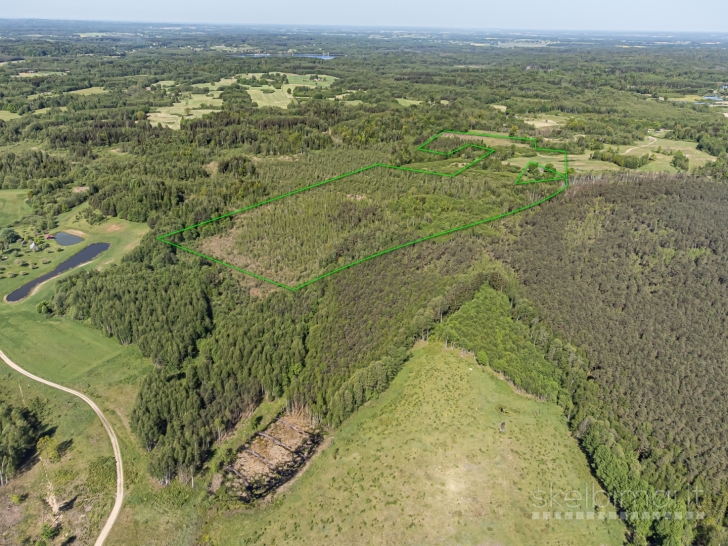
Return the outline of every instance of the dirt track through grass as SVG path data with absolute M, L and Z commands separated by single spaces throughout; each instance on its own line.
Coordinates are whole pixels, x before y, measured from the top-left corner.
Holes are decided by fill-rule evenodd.
M 123 465 L 121 455 L 121 451 L 118 440 L 110 424 L 100 409 L 90 398 L 79 392 L 36 376 L 28 372 L 8 358 L 0 349 L 0 358 L 11 368 L 17 372 L 35 381 L 73 395 L 81 399 L 90 406 L 99 418 L 107 433 L 111 442 L 116 464 L 116 473 L 117 477 L 115 502 L 111 512 L 95 543 L 95 546 L 102 546 L 114 525 L 123 505 L 124 489 L 124 482 Z

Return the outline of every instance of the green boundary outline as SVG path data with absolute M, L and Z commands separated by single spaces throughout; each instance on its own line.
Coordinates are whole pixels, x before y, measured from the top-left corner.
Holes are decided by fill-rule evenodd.
M 516 214 L 537 206 L 557 196 L 569 187 L 567 151 L 537 147 L 535 137 L 515 137 L 491 134 L 442 130 L 418 147 L 418 151 L 440 155 L 448 157 L 467 148 L 472 148 L 484 151 L 484 153 L 471 162 L 453 173 L 447 173 L 376 163 L 339 175 L 216 217 L 158 237 L 157 240 L 205 259 L 284 289 L 294 292 L 324 278 L 364 262 L 402 248 L 500 219 Z M 523 176 L 530 165 L 537 162 L 528 162 L 516 179 L 515 184 L 522 185 L 563 180 L 562 186 L 555 192 L 532 204 L 485 219 L 423 237 L 394 247 L 377 252 L 295 286 L 290 286 L 238 267 L 167 240 L 174 235 L 226 218 L 236 215 L 273 202 L 378 167 L 452 178 L 458 175 L 486 158 L 496 150 L 470 143 L 448 152 L 425 149 L 428 145 L 443 134 L 447 134 L 515 140 L 530 142 L 535 150 L 563 154 L 564 162 L 564 172 L 559 174 L 556 170 L 547 169 L 556 176 L 545 179 L 522 181 Z

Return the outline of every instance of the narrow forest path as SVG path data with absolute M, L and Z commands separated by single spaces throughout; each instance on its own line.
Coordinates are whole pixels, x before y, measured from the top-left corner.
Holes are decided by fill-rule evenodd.
M 88 404 L 100 419 L 110 439 L 112 446 L 116 463 L 116 472 L 117 476 L 116 491 L 116 499 L 112 510 L 94 545 L 99 546 L 103 545 L 111 530 L 122 508 L 124 491 L 124 480 L 122 459 L 118 439 L 110 424 L 98 406 L 89 398 L 83 394 L 74 390 L 41 378 L 34 375 L 26 371 L 11 360 L 4 352 L 0 350 L 0 358 L 12 369 L 35 381 L 68 393 L 78 397 Z

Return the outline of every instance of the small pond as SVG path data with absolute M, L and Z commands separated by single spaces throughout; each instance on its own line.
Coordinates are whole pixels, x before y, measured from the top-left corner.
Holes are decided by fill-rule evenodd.
M 33 280 L 27 283 L 20 288 L 9 294 L 6 298 L 7 302 L 12 303 L 20 301 L 29 295 L 35 287 L 55 277 L 68 270 L 91 261 L 111 246 L 107 243 L 93 243 L 80 251 L 76 254 L 60 264 L 52 271 Z
M 64 246 L 70 246 L 75 245 L 84 241 L 84 239 L 78 236 L 67 233 L 62 231 L 55 233 L 55 239 L 59 245 Z

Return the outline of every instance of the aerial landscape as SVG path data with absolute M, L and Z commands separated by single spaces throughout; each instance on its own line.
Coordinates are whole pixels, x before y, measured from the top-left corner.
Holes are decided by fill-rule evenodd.
M 515 25 L 516 6 L 492 13 L 468 0 L 457 13 L 414 12 L 410 3 L 371 4 L 386 16 L 321 4 L 235 7 L 226 16 L 208 15 L 198 6 L 93 3 L 71 0 L 64 7 L 44 0 L 0 11 L 0 546 L 335 545 L 728 545 L 728 71 L 728 7 L 709 2 L 703 13 L 678 14 L 672 1 L 647 21 L 645 6 L 616 3 L 636 16 L 624 21 L 616 11 L 595 22 L 574 10 L 536 8 Z

